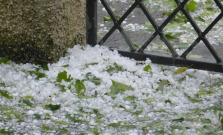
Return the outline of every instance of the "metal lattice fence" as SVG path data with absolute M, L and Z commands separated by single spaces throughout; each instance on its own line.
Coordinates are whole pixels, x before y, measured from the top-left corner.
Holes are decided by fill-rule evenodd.
M 220 10 L 220 14 L 210 23 L 206 29 L 202 31 L 198 25 L 190 14 L 186 9 L 185 6 L 190 0 L 184 0 L 182 1 L 178 0 L 174 0 L 178 6 L 171 13 L 164 21 L 161 25 L 159 25 L 146 7 L 142 0 L 135 0 L 134 2 L 127 10 L 119 19 L 117 18 L 106 0 L 100 0 L 101 3 L 106 10 L 112 20 L 114 24 L 111 28 L 99 42 L 97 42 L 97 0 L 87 0 L 87 16 L 88 14 L 87 23 L 87 40 L 88 44 L 94 45 L 98 44 L 100 45 L 104 44 L 109 37 L 113 34 L 115 30 L 118 30 L 121 34 L 125 41 L 128 46 L 129 50 L 118 50 L 119 53 L 125 56 L 139 60 L 144 60 L 149 57 L 153 63 L 178 66 L 185 66 L 198 69 L 210 70 L 211 71 L 223 72 L 223 63 L 221 58 L 218 53 L 223 53 L 223 50 L 218 52 L 215 49 L 206 36 L 213 28 L 223 17 L 223 7 L 222 3 L 218 0 L 213 0 L 216 4 Z M 197 37 L 189 47 L 180 55 L 178 54 L 169 40 L 163 32 L 164 29 L 167 25 L 179 12 L 183 13 L 196 32 Z M 136 49 L 131 40 L 125 31 L 121 24 L 130 14 L 135 8 L 140 8 L 145 15 L 148 20 L 152 25 L 155 31 L 153 33 L 140 47 Z M 195 48 L 200 41 L 203 41 L 206 47 L 214 58 L 216 61 L 211 61 L 203 59 L 199 60 L 192 59 L 187 57 L 190 52 Z M 161 36 L 160 37 L 167 47 L 171 54 L 171 56 L 161 54 L 153 53 L 148 53 L 144 52 L 145 48 L 149 46 L 150 44 L 157 36 Z

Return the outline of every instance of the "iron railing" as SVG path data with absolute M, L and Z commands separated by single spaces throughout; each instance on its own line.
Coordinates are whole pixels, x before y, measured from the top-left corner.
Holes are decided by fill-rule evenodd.
M 150 58 L 153 63 L 177 66 L 186 66 L 191 68 L 207 70 L 219 72 L 223 72 L 223 64 L 222 60 L 214 48 L 206 37 L 210 30 L 222 19 L 223 15 L 223 7 L 222 3 L 218 0 L 214 0 L 221 12 L 207 28 L 203 32 L 199 27 L 189 13 L 185 8 L 185 6 L 190 0 L 183 0 L 182 2 L 179 0 L 175 0 L 177 7 L 165 21 L 159 26 L 153 17 L 146 7 L 142 0 L 136 0 L 130 7 L 123 15 L 120 19 L 116 18 L 114 13 L 108 4 L 106 0 L 100 0 L 102 4 L 111 18 L 114 24 L 107 34 L 97 43 L 97 0 L 87 0 L 87 40 L 88 44 L 93 45 L 99 44 L 100 45 L 104 44 L 107 39 L 113 34 L 115 30 L 119 30 L 122 36 L 129 47 L 129 51 L 119 50 L 118 51 L 121 55 L 136 59 L 137 60 L 146 60 L 146 58 Z M 164 27 L 181 11 L 184 14 L 196 32 L 198 37 L 184 52 L 180 55 L 176 52 L 173 46 L 163 32 Z M 123 22 L 136 7 L 140 7 L 143 12 L 152 25 L 155 31 L 139 49 L 135 48 L 132 42 L 121 25 Z M 187 58 L 188 55 L 200 41 L 203 41 L 205 45 L 208 49 L 214 58 L 216 62 L 205 60 L 196 60 Z M 159 35 L 162 40 L 168 48 L 172 55 L 172 56 L 154 53 L 144 53 L 145 48 L 158 36 Z M 223 49 L 222 52 L 223 54 Z

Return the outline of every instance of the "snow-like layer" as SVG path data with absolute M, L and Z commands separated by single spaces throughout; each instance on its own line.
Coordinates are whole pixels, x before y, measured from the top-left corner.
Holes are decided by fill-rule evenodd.
M 222 133 L 221 128 L 222 124 L 218 118 L 222 112 L 223 78 L 222 74 L 211 74 L 205 71 L 190 69 L 183 73 L 174 76 L 173 73 L 177 68 L 152 64 L 150 60 L 143 62 L 139 62 L 128 58 L 122 57 L 115 51 L 111 51 L 106 47 L 100 47 L 80 46 L 78 45 L 73 48 L 68 50 L 68 53 L 56 63 L 52 64 L 48 64 L 49 71 L 44 70 L 37 65 L 27 64 L 16 64 L 12 62 L 9 64 L 0 64 L 0 84 L 6 85 L 0 85 L 0 90 L 8 91 L 9 95 L 14 97 L 9 100 L 0 94 L 0 131 L 10 131 L 14 134 L 63 134 L 67 133 L 74 134 L 86 133 L 91 134 L 129 134 L 133 135 L 142 134 L 187 134 L 187 135 L 204 133 Z M 101 80 L 101 84 L 97 85 L 87 80 L 83 81 L 86 88 L 85 96 L 90 96 L 92 97 L 78 98 L 75 87 L 68 88 L 71 83 L 75 83 L 75 79 L 84 80 L 89 72 Z M 134 88 L 134 90 L 129 90 L 122 94 L 118 93 L 114 99 L 109 95 L 111 86 L 113 85 L 112 80 L 126 84 Z M 62 81 L 61 83 L 56 81 L 59 72 L 67 71 L 67 74 L 72 76 L 73 80 L 69 82 Z M 36 71 L 36 68 L 47 76 L 37 80 L 35 74 L 31 75 L 29 71 Z M 48 110 L 43 106 L 47 104 L 61 105 L 61 108 L 55 111 Z M 20 101 L 27 97 L 33 97 L 28 99 L 34 107 L 30 107 Z M 110 72 L 106 71 L 110 67 L 114 67 L 115 62 L 123 71 L 114 70 Z M 144 71 L 144 67 L 150 63 L 153 74 L 149 72 Z M 197 97 L 200 90 L 211 90 L 211 94 L 204 93 Z M 67 90 L 63 93 L 57 84 L 64 85 Z M 66 116 L 68 115 L 72 116 L 81 121 L 73 121 Z M 201 101 L 194 102 L 184 94 L 187 93 L 190 97 Z M 134 99 L 126 100 L 127 96 L 134 97 Z M 54 121 L 61 121 L 66 122 L 62 124 Z M 161 80 L 165 80 L 162 87 Z M 10 117 L 7 114 L 8 112 L 12 119 L 6 119 Z M 51 129 L 45 129 L 44 126 Z M 37 115 L 41 117 L 36 118 Z

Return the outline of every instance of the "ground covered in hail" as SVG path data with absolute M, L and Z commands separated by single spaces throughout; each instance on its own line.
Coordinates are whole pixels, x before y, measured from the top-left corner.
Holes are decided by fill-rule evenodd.
M 36 135 L 43 134 L 54 135 L 59 134 L 100 135 L 120 134 L 129 135 L 157 135 L 161 134 L 172 135 L 223 134 L 223 76 L 220 74 L 212 74 L 206 71 L 192 69 L 182 68 L 152 64 L 150 60 L 142 61 L 138 61 L 120 56 L 116 51 L 111 51 L 106 47 L 100 47 L 80 46 L 78 45 L 73 48 L 68 50 L 67 54 L 56 63 L 41 66 L 30 64 L 17 64 L 9 61 L 5 58 L 0 58 L 0 134 L 29 134 Z

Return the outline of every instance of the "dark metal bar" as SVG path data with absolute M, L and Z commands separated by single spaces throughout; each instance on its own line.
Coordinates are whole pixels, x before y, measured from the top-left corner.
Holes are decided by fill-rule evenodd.
M 221 58 L 219 56 L 213 47 L 205 36 L 202 32 L 201 30 L 190 15 L 186 10 L 184 7 L 180 7 L 182 12 L 183 12 L 186 17 L 193 27 L 194 29 L 197 33 L 200 40 L 202 40 L 208 49 L 214 57 L 215 59 L 218 63 L 222 62 Z M 196 42 L 193 43 L 197 43 L 195 44 L 192 45 L 194 46 L 198 43 L 200 43 L 196 41 Z M 175 0 L 176 2 L 180 3 L 179 0 Z M 185 57 L 185 53 L 183 56 Z
M 206 28 L 202 34 L 203 37 L 207 35 L 205 34 L 209 34 L 208 33 L 217 23 L 217 22 L 221 20 L 223 16 L 223 13 L 222 13 L 220 14 L 219 14 L 217 18 Z M 200 41 L 201 39 L 199 36 L 190 46 L 180 57 L 186 58 L 186 57 L 193 49 Z
M 124 21 L 129 14 L 134 10 L 137 5 L 136 2 L 124 13 L 124 14 L 118 21 L 117 23 L 120 24 Z M 115 24 L 104 37 L 100 40 L 98 44 L 103 45 L 101 44 L 105 44 L 104 43 L 111 35 L 117 28 L 117 27 Z
M 153 53 L 145 54 L 147 53 L 132 52 L 120 50 L 117 51 L 123 56 L 132 58 L 136 60 L 140 60 L 143 61 L 147 59 L 147 58 L 151 59 L 152 62 L 158 64 L 168 65 L 172 66 L 176 66 L 183 67 L 181 66 L 192 68 L 204 70 L 220 72 L 223 72 L 223 63 L 215 63 L 211 61 L 207 61 L 203 60 L 203 61 L 191 59 L 184 59 L 179 57 L 175 58 L 171 57 L 172 56 L 157 54 Z
M 173 19 L 180 10 L 180 9 L 179 5 L 171 14 L 161 25 L 160 28 L 162 29 Z M 185 0 L 180 4 L 183 8 L 189 0 Z
M 93 46 L 97 44 L 97 0 L 87 0 L 86 3 L 86 13 L 87 11 L 86 15 L 87 13 L 86 18 L 87 16 L 86 20 L 87 20 L 86 24 L 87 24 L 86 28 L 87 34 L 86 33 L 87 40 L 87 44 L 89 44 Z
M 214 0 L 217 5 L 221 11 L 222 13 L 223 11 L 223 7 L 222 3 L 218 0 Z
M 112 19 L 114 23 L 114 24 L 118 29 L 120 32 L 122 36 L 125 40 L 128 46 L 130 47 L 131 51 L 135 51 L 136 50 L 132 42 L 129 37 L 128 37 L 126 33 L 120 24 L 118 24 L 118 22 L 113 12 L 105 0 L 101 0 L 102 5 L 103 5 L 108 13 Z
M 160 31 L 162 31 L 167 24 L 171 21 L 180 10 L 180 9 L 179 5 L 168 18 L 163 22 L 159 28 Z M 151 43 L 154 38 L 159 34 L 158 31 L 155 31 L 152 36 L 148 39 L 138 51 L 139 52 L 143 52 L 147 46 Z M 180 4 L 183 8 L 184 6 L 189 0 L 185 0 Z
M 180 7 L 179 5 L 180 9 L 184 14 L 188 20 L 191 24 L 194 29 L 198 34 L 198 36 L 201 32 L 202 34 L 202 32 L 193 19 L 183 6 L 180 5 Z M 180 3 L 180 1 L 178 0 L 174 0 L 178 3 Z
M 149 12 L 142 1 L 143 0 L 136 0 L 133 4 L 124 14 L 118 21 L 113 12 L 110 8 L 106 1 L 107 0 L 101 0 L 103 5 L 114 22 L 114 26 L 110 30 L 102 39 L 99 43 L 104 43 L 111 34 L 117 29 L 119 30 L 126 42 L 130 46 L 131 51 L 135 51 L 131 41 L 126 34 L 121 25 L 128 15 L 135 9 L 138 4 L 144 13 L 153 26 L 155 30 L 153 34 L 143 45 L 137 52 L 132 52 L 128 51 L 118 50 L 121 55 L 136 59 L 137 60 L 145 60 L 149 57 L 153 63 L 168 65 L 177 66 L 186 66 L 192 68 L 201 69 L 219 72 L 223 72 L 223 62 L 205 36 L 223 17 L 223 8 L 222 3 L 218 0 L 214 0 L 218 7 L 220 8 L 221 12 L 215 20 L 202 32 L 189 13 L 184 7 L 189 0 L 183 0 L 182 2 L 179 0 L 175 0 L 178 6 L 166 20 L 159 26 L 158 25 Z M 142 52 L 158 34 L 164 41 L 167 46 L 169 45 L 165 41 L 165 36 L 162 32 L 165 27 L 176 15 L 180 10 L 182 11 L 197 33 L 198 37 L 183 54 L 179 57 L 173 55 L 172 52 L 173 57 L 166 55 L 151 53 L 147 54 Z M 87 43 L 94 45 L 97 43 L 97 0 L 87 0 Z M 210 61 L 190 59 L 186 58 L 188 54 L 201 40 L 203 41 L 218 63 Z M 171 48 L 174 50 L 175 52 L 174 48 Z
M 149 12 L 143 3 L 142 0 L 136 0 L 138 3 L 140 7 L 146 16 L 147 18 L 153 26 L 155 30 L 159 35 L 166 45 L 170 51 L 173 57 L 177 57 L 178 55 L 176 51 L 175 50 L 172 45 L 166 37 L 162 32 L 162 31 L 159 27 L 159 26 L 156 22 L 155 20 Z

